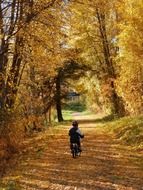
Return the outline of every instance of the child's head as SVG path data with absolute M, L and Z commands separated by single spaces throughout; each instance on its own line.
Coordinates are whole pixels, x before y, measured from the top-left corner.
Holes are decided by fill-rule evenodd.
M 76 128 L 78 128 L 78 122 L 76 120 L 72 122 L 72 126 Z

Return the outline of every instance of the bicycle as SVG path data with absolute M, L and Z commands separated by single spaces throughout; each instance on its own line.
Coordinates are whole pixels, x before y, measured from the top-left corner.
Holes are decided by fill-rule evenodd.
M 80 153 L 79 148 L 77 143 L 72 143 L 72 150 L 71 148 L 72 157 L 75 158 L 80 155 Z

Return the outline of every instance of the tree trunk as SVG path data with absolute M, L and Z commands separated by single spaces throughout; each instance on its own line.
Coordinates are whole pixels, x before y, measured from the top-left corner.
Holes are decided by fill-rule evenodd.
M 56 80 L 56 105 L 57 113 L 58 121 L 61 122 L 63 121 L 62 111 L 61 100 L 61 83 L 60 76 L 58 76 Z
M 52 108 L 51 105 L 48 111 L 48 120 L 50 124 L 52 121 L 52 117 L 51 119 L 52 114 L 51 116 L 52 112 L 51 111 Z
M 4 24 L 2 10 L 2 1 L 0 0 L 0 109 L 3 109 L 4 108 L 4 104 L 5 98 L 4 100 L 5 94 L 5 86 L 6 70 L 8 58 L 8 45 L 5 40 Z
M 6 88 L 6 93 L 8 96 L 6 98 L 6 104 L 8 108 L 12 108 L 14 106 L 15 100 L 17 93 L 19 84 L 20 84 L 19 80 L 20 76 L 20 72 L 22 61 L 22 54 L 21 50 L 23 46 L 23 38 L 18 36 L 17 37 L 15 45 L 15 50 L 12 63 L 10 71 L 7 79 Z
M 1 53 L 0 51 L 0 109 L 3 109 L 5 106 L 5 92 L 6 94 L 5 88 L 6 72 L 7 60 L 8 62 L 7 52 Z M 3 50 L 5 49 L 6 51 L 7 46 L 6 48 L 4 43 L 4 47 L 2 44 L 0 48 L 2 48 Z
M 3 1 L 0 0 L 0 36 L 2 36 L 2 39 L 0 39 L 0 93 L 1 91 L 0 98 L 0 108 L 7 108 L 11 107 L 14 103 L 14 98 L 13 94 L 17 93 L 16 85 L 19 74 L 21 59 L 20 61 L 19 56 L 17 53 L 16 49 L 18 49 L 17 44 L 17 38 L 15 43 L 14 41 L 14 34 L 17 30 L 18 22 L 20 23 L 20 14 L 19 10 L 20 4 L 15 0 L 12 1 L 12 4 L 8 5 L 8 2 L 4 3 L 6 4 L 9 11 L 9 17 L 7 18 L 7 14 L 4 10 L 3 5 Z M 9 73 L 7 73 L 7 67 L 9 71 L 9 60 L 11 61 L 12 59 L 12 65 Z M 14 56 L 9 57 L 9 51 L 11 50 L 14 54 Z M 7 32 L 5 29 L 7 25 L 7 24 L 5 19 L 6 17 L 9 24 L 7 28 Z M 15 51 L 13 52 L 13 47 L 15 44 Z
M 102 42 L 103 50 L 104 59 L 105 65 L 106 76 L 106 80 L 108 83 L 110 90 L 111 93 L 109 98 L 111 102 L 111 110 L 112 114 L 117 114 L 115 115 L 121 116 L 125 115 L 125 110 L 123 102 L 121 98 L 122 97 L 119 97 L 116 91 L 114 81 L 116 78 L 116 76 L 114 68 L 112 63 L 112 59 L 110 54 L 109 41 L 108 43 L 106 28 L 105 15 L 103 11 L 97 8 L 96 11 L 98 21 L 99 25 L 99 29 Z

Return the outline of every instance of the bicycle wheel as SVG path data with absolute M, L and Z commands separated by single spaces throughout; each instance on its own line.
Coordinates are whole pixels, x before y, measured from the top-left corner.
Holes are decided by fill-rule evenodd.
M 76 153 L 74 148 L 73 147 L 72 153 L 72 157 L 75 158 L 76 157 Z
M 73 158 L 76 158 L 78 155 L 78 148 L 77 144 L 73 144 L 72 154 Z

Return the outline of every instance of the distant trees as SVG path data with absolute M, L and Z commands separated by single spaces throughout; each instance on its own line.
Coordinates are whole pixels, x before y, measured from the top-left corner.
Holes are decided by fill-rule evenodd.
M 68 60 L 64 62 L 63 66 L 58 68 L 58 73 L 56 77 L 56 98 L 55 100 L 57 112 L 58 121 L 60 122 L 64 120 L 62 114 L 62 99 L 66 97 L 68 92 L 66 89 L 68 89 L 70 85 L 69 82 L 71 80 L 78 80 L 86 73 L 84 72 L 90 69 L 90 68 L 83 64 L 80 64 L 73 60 Z

